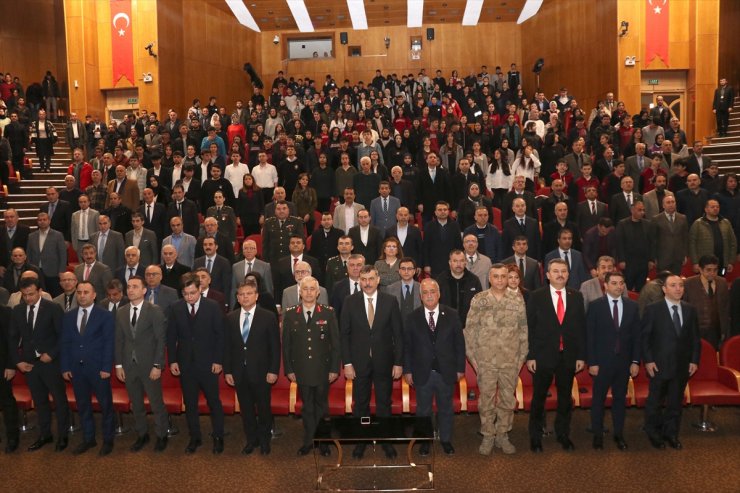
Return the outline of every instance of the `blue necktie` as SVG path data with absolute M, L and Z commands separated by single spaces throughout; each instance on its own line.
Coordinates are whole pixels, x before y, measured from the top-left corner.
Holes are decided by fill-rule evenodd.
M 250 329 L 249 316 L 249 312 L 245 312 L 245 316 L 241 332 L 243 341 L 246 344 L 249 334 Z

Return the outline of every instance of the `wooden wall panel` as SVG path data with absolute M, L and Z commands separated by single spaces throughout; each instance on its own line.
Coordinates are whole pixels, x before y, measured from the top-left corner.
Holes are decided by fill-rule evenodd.
M 736 89 L 740 86 L 740 48 L 740 28 L 740 2 L 733 0 L 720 0 L 719 28 L 719 77 L 726 77 L 729 84 L 733 85 Z
M 283 70 L 287 77 L 303 78 L 307 76 L 322 83 L 328 73 L 341 83 L 346 77 L 353 82 L 362 80 L 366 83 L 372 78 L 379 67 L 383 73 L 416 74 L 424 67 L 431 77 L 437 69 L 441 69 L 445 77 L 449 77 L 454 68 L 462 75 L 474 70 L 478 72 L 481 65 L 488 65 L 490 73 L 496 65 L 507 66 L 512 62 L 521 63 L 521 43 L 518 28 L 514 22 L 485 23 L 475 27 L 467 27 L 457 24 L 433 24 L 419 28 L 410 29 L 404 26 L 373 27 L 365 31 L 348 31 L 348 45 L 342 45 L 339 41 L 339 30 L 333 32 L 334 37 L 335 57 L 330 59 L 318 59 L 294 61 L 284 59 L 286 51 L 286 36 L 299 36 L 297 32 L 265 32 L 259 35 L 262 64 L 262 77 L 270 82 L 279 70 Z M 410 59 L 410 39 L 413 35 L 422 37 L 422 59 L 417 61 Z M 362 50 L 362 57 L 348 57 L 348 46 L 360 46 Z M 426 39 L 427 26 L 435 29 L 435 38 L 432 42 Z M 276 47 L 271 40 L 276 33 L 282 37 L 281 43 Z M 386 50 L 383 39 L 387 36 L 391 39 L 390 48 Z
M 532 94 L 535 88 L 535 79 L 532 69 L 536 60 L 541 57 L 546 61 L 540 79 L 540 86 L 548 99 L 564 85 L 576 98 L 581 106 L 589 109 L 595 106 L 597 100 L 604 98 L 606 93 L 616 89 L 616 67 L 614 55 L 617 51 L 617 33 L 619 23 L 617 19 L 617 0 L 604 0 L 596 2 L 576 0 L 546 0 L 536 16 L 521 25 L 522 61 L 523 82 L 527 94 Z
M 30 0 L 22 2 L 6 1 L 0 2 L 0 17 L 2 24 L 0 31 L 0 70 L 19 77 L 24 88 L 34 82 L 41 82 L 47 70 L 51 70 L 61 85 L 66 73 L 66 55 L 57 51 L 59 37 L 64 35 L 63 11 L 62 0 Z

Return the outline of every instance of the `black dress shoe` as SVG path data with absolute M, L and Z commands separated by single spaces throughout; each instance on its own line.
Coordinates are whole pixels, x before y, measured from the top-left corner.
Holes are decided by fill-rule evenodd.
M 224 439 L 221 437 L 214 437 L 213 440 L 213 448 L 212 450 L 213 454 L 217 455 L 223 453 L 224 449 Z
M 131 446 L 130 450 L 133 452 L 138 452 L 150 441 L 150 437 L 148 433 L 138 437 L 134 444 Z
M 530 448 L 532 452 L 539 453 L 543 452 L 542 442 L 541 439 L 537 438 L 533 438 L 531 439 L 530 440 Z
M 168 438 L 169 437 L 166 436 L 162 437 L 158 437 L 155 444 L 154 449 L 155 452 L 162 452 L 167 448 L 168 442 Z
M 446 442 L 442 441 L 441 444 L 443 451 L 446 455 L 454 455 L 455 451 L 454 447 L 453 446 L 450 442 Z
M 248 455 L 252 453 L 255 449 L 257 445 L 258 444 L 251 443 L 247 443 L 241 452 L 244 455 Z
M 619 450 L 624 451 L 628 448 L 627 444 L 622 436 L 623 435 L 614 435 L 614 440 Z
M 261 445 L 260 446 L 260 451 L 261 455 L 269 455 L 271 451 L 271 447 L 269 443 Z
M 311 451 L 312 451 L 313 447 L 312 445 L 304 445 L 298 449 L 297 454 L 297 455 L 302 456 L 308 455 Z
M 65 450 L 68 446 L 68 439 L 65 435 L 65 437 L 59 438 L 55 446 L 55 451 L 57 452 L 61 452 Z
M 397 457 L 397 453 L 395 447 L 391 444 L 382 444 L 382 448 L 384 451 L 386 458 L 391 459 L 395 458 Z
M 561 436 L 557 438 L 558 443 L 560 443 L 563 449 L 567 451 L 571 451 L 575 449 L 573 442 L 570 440 L 568 436 Z
M 364 443 L 358 443 L 353 450 L 352 455 L 353 458 L 358 459 L 362 459 L 363 456 L 366 448 L 366 444 Z
M 188 454 L 192 454 L 196 452 L 198 448 L 202 445 L 202 440 L 200 439 L 191 438 L 188 444 L 185 449 L 185 453 Z
M 320 455 L 324 457 L 328 457 L 331 455 L 331 451 L 329 445 L 323 442 L 319 444 L 319 447 Z
M 670 447 L 676 450 L 681 450 L 682 448 L 682 444 L 678 438 L 676 437 L 669 437 L 668 436 L 664 437 L 664 439 L 668 444 Z
M 112 452 L 113 448 L 113 442 L 104 442 L 99 451 L 98 455 L 101 457 L 107 456 L 108 455 Z
M 5 449 L 5 453 L 8 454 L 15 452 L 17 449 L 19 444 L 19 440 L 16 438 L 12 439 L 9 439 L 7 444 L 6 445 Z
M 53 442 L 53 436 L 50 435 L 46 437 L 41 437 L 29 446 L 27 450 L 30 451 L 34 451 L 38 450 L 44 446 L 44 445 L 49 444 Z
M 661 438 L 654 436 L 649 435 L 648 437 L 651 444 L 654 448 L 659 449 L 665 449 L 665 444 Z
M 428 456 L 430 453 L 430 444 L 427 440 L 420 445 L 419 451 L 419 455 L 422 456 Z
M 76 447 L 73 451 L 73 455 L 80 455 L 97 446 L 97 444 L 95 440 L 87 442 L 83 442 Z
M 603 434 L 599 433 L 593 436 L 593 447 L 594 449 L 599 450 L 603 449 Z

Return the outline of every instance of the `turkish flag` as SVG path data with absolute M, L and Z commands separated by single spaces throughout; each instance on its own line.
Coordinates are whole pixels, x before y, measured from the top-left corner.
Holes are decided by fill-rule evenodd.
M 133 51 L 133 38 L 131 16 L 131 0 L 110 0 L 112 52 L 113 84 L 114 88 L 120 82 L 123 77 L 127 78 L 131 85 L 135 85 L 134 80 Z
M 646 57 L 645 66 L 648 66 L 657 55 L 663 61 L 666 66 L 669 66 L 669 44 L 668 40 L 669 26 L 669 0 L 646 0 L 645 31 L 646 29 Z

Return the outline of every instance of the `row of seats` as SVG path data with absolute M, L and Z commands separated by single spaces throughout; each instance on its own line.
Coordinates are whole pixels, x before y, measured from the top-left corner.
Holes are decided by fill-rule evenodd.
M 740 336 L 735 336 L 724 343 L 719 358 L 723 365 L 719 366 L 717 353 L 709 343 L 702 339 L 702 355 L 698 371 L 691 379 L 685 391 L 684 403 L 703 406 L 705 421 L 710 406 L 725 405 L 740 405 Z M 302 402 L 295 383 L 288 381 L 281 364 L 280 376 L 272 389 L 272 410 L 275 415 L 301 414 Z M 454 412 L 474 413 L 478 411 L 479 392 L 475 373 L 468 363 L 465 376 L 459 380 L 458 392 L 454 393 Z M 329 388 L 329 410 L 331 415 L 344 415 L 352 412 L 352 383 L 341 374 Z M 401 378 L 393 383 L 392 414 L 416 413 L 416 391 Z M 179 380 L 168 371 L 163 371 L 162 375 L 163 397 L 168 413 L 177 415 L 185 411 Z M 574 407 L 589 408 L 592 402 L 592 379 L 585 369 L 574 377 L 572 396 Z M 627 406 L 644 407 L 648 393 L 649 381 L 643 366 L 637 377 L 630 380 L 627 396 Z M 531 374 L 524 365 L 520 371 L 516 392 L 517 410 L 528 411 L 531 407 L 533 384 Z M 131 405 L 124 385 L 113 376 L 111 379 L 114 409 L 118 414 L 120 425 L 123 414 L 130 412 Z M 33 408 L 33 402 L 22 373 L 18 372 L 13 381 L 13 391 L 20 409 L 24 415 Z M 220 394 L 225 414 L 230 415 L 241 412 L 234 388 L 228 385 L 222 373 L 219 377 Z M 546 409 L 554 410 L 558 404 L 555 385 L 551 385 L 546 402 Z M 71 385 L 67 386 L 67 396 L 72 410 L 76 412 L 76 402 Z M 209 413 L 205 399 L 202 395 L 199 401 L 199 413 L 204 414 Z M 371 412 L 375 413 L 375 398 L 373 393 L 371 401 Z M 606 406 L 611 406 L 611 392 L 607 398 Z M 99 411 L 98 403 L 94 401 L 94 410 Z

